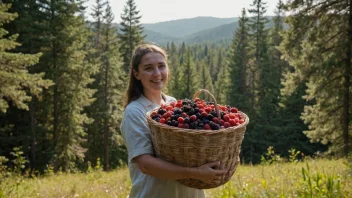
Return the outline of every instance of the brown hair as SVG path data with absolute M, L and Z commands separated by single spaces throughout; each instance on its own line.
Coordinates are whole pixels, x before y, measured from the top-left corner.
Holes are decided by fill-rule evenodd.
M 159 53 L 164 56 L 166 64 L 167 66 L 167 56 L 165 51 L 161 48 L 155 45 L 151 44 L 144 44 L 137 46 L 132 57 L 130 65 L 129 78 L 129 84 L 124 96 L 124 109 L 131 102 L 139 98 L 143 92 L 143 86 L 140 80 L 136 79 L 136 78 L 133 73 L 133 69 L 134 70 L 138 72 L 138 67 L 143 56 L 151 52 L 155 52 Z

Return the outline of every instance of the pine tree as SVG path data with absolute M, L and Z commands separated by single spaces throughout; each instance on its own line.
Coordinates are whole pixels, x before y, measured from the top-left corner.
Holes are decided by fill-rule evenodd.
M 185 55 L 185 58 L 181 67 L 182 67 L 182 72 L 180 85 L 179 89 L 183 90 L 182 91 L 180 99 L 181 98 L 192 98 L 192 97 L 197 90 L 199 89 L 198 84 L 198 76 L 196 72 L 194 63 L 193 62 L 193 58 L 191 54 L 189 49 L 187 49 L 187 51 Z
M 215 96 L 217 100 L 218 103 L 222 105 L 228 105 L 229 103 L 229 98 L 227 97 L 229 92 L 230 82 L 230 76 L 229 72 L 228 67 L 225 63 L 220 69 L 220 70 L 217 77 L 217 81 L 215 82 L 214 89 Z
M 81 15 L 82 11 L 82 1 L 73 2 L 40 0 L 39 2 L 41 7 L 46 8 L 40 10 L 46 18 L 46 23 L 49 28 L 45 35 L 49 39 L 43 56 L 42 63 L 47 65 L 48 75 L 55 82 L 55 86 L 46 93 L 46 102 L 52 107 L 48 113 L 53 115 L 48 124 L 52 128 L 53 134 L 53 142 L 54 154 L 52 157 L 52 162 L 56 170 L 62 169 L 66 171 L 75 169 L 76 163 L 84 159 L 86 150 L 82 145 L 86 140 L 86 126 L 93 121 L 83 112 L 84 108 L 88 106 L 94 101 L 93 96 L 95 91 L 87 86 L 94 81 L 91 77 L 97 70 L 96 65 L 90 63 L 87 58 L 88 52 L 86 48 L 90 34 Z
M 235 32 L 230 51 L 229 62 L 229 66 L 230 84 L 228 90 L 228 99 L 229 97 L 228 105 L 235 106 L 245 112 L 249 112 L 250 110 L 248 100 L 249 96 L 248 81 L 248 76 L 249 70 L 248 66 L 249 58 L 249 35 L 248 18 L 246 15 L 246 10 L 243 8 L 241 17 L 239 19 L 238 27 Z
M 209 69 L 204 62 L 206 61 L 200 61 L 202 62 L 198 62 L 199 68 L 198 72 L 199 80 L 199 89 L 205 89 L 207 90 L 214 95 L 215 95 L 219 92 L 214 93 L 214 88 L 210 73 Z M 207 101 L 211 101 L 213 99 L 207 94 L 202 93 L 199 96 Z M 218 101 L 217 101 L 218 103 L 220 102 Z
M 133 52 L 136 46 L 142 43 L 145 37 L 144 35 L 143 37 L 143 27 L 140 23 L 140 20 L 141 16 L 140 16 L 136 6 L 134 0 L 127 0 L 123 13 L 121 16 L 122 21 L 120 24 L 120 31 L 119 35 L 120 43 L 120 53 L 122 57 L 126 73 L 128 73 L 129 66 Z
M 18 35 L 7 36 L 8 32 L 3 27 L 4 24 L 14 20 L 17 16 L 17 14 L 9 13 L 6 11 L 10 8 L 10 4 L 0 3 L 0 13 L 2 17 L 0 19 L 0 64 L 0 97 L 0 111 L 5 112 L 9 107 L 9 103 L 18 108 L 28 110 L 28 102 L 32 100 L 32 96 L 39 96 L 41 93 L 43 88 L 47 88 L 52 84 L 50 80 L 43 80 L 44 73 L 29 74 L 28 67 L 37 63 L 41 54 L 31 54 L 13 53 L 10 51 L 21 45 L 16 42 Z
M 95 120 L 89 128 L 88 142 L 89 148 L 89 161 L 94 162 L 99 158 L 103 159 L 104 167 L 105 170 L 110 169 L 111 163 L 110 158 L 113 157 L 116 162 L 123 157 L 119 156 L 112 156 L 110 151 L 117 149 L 117 147 L 121 146 L 122 140 L 120 135 L 117 130 L 121 121 L 121 113 L 123 105 L 121 102 L 123 90 L 125 89 L 126 76 L 123 68 L 118 49 L 117 40 L 117 33 L 112 23 L 114 18 L 109 2 L 107 2 L 105 12 L 102 17 L 101 36 L 101 48 L 97 50 L 100 55 L 101 61 L 99 71 L 96 75 L 95 84 L 97 91 L 94 95 L 96 99 L 89 109 L 90 109 L 89 115 Z
M 284 34 L 284 39 L 280 47 L 284 58 L 289 62 L 293 70 L 285 75 L 284 90 L 284 94 L 290 94 L 304 81 L 307 86 L 306 93 L 304 98 L 311 103 L 305 106 L 302 118 L 309 127 L 305 132 L 312 142 L 321 142 L 325 144 L 331 143 L 331 151 L 338 152 L 342 151 L 344 155 L 347 155 L 351 147 L 350 145 L 351 109 L 350 101 L 351 85 L 352 31 L 352 5 L 347 1 L 338 0 L 333 2 L 325 0 L 320 2 L 310 1 L 306 2 L 298 1 L 289 1 L 285 6 L 287 11 L 295 14 L 287 18 L 287 22 L 290 27 Z

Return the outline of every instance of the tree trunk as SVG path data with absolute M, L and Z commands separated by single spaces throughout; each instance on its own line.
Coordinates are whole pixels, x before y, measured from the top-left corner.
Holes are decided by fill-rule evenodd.
M 343 117 L 343 129 L 344 149 L 344 155 L 347 156 L 348 154 L 350 145 L 349 144 L 349 111 L 350 103 L 349 99 L 350 81 L 351 67 L 352 49 L 352 4 L 351 0 L 347 0 L 347 5 L 349 5 L 349 20 L 348 29 L 348 40 L 346 61 L 344 79 L 344 97 L 343 104 L 344 108 Z

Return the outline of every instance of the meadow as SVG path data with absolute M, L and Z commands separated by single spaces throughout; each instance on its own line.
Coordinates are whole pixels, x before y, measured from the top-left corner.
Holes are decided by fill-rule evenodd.
M 327 197 L 352 197 L 352 180 L 351 163 L 344 159 L 306 159 L 305 161 L 295 162 L 284 162 L 264 163 L 260 165 L 240 165 L 229 182 L 219 187 L 206 190 L 206 197 L 222 198 L 239 197 Z M 101 171 L 100 168 L 93 168 L 89 171 L 85 173 L 64 173 L 60 172 L 55 174 L 49 170 L 44 176 L 31 178 L 20 176 L 19 175 L 5 178 L 0 183 L 0 197 L 36 197 L 41 198 L 62 197 L 90 197 L 95 198 L 112 197 L 123 198 L 127 197 L 131 186 L 127 166 L 108 172 Z

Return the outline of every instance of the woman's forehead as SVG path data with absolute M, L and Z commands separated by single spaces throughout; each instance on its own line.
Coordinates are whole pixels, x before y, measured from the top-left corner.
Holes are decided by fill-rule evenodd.
M 142 57 L 140 64 L 141 65 L 153 64 L 162 63 L 164 62 L 165 64 L 165 58 L 161 53 L 157 52 L 150 52 L 146 54 Z

